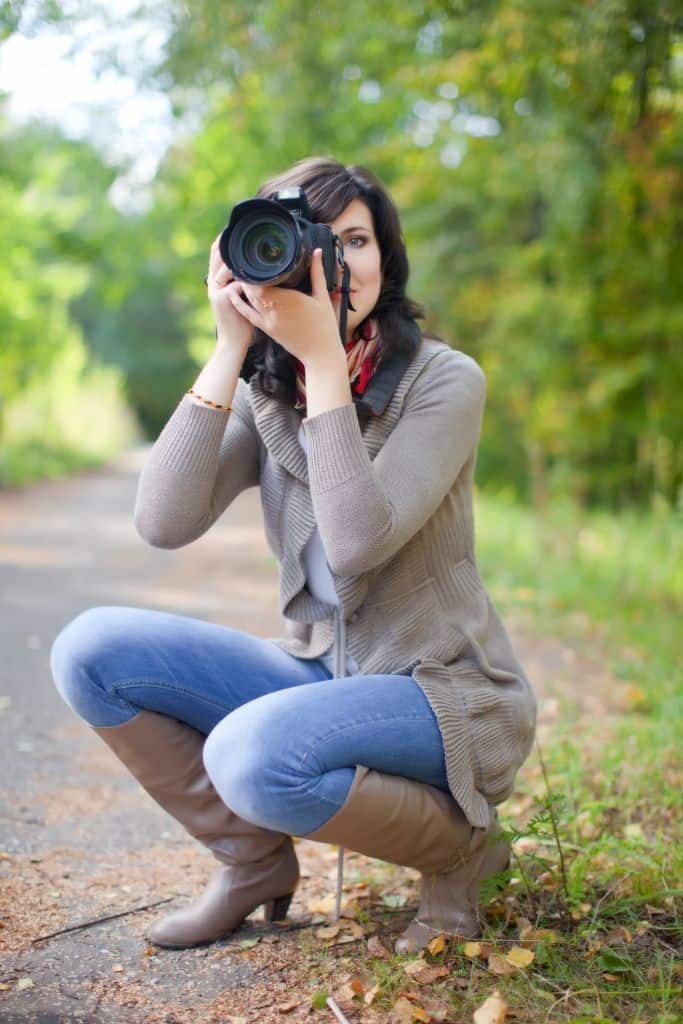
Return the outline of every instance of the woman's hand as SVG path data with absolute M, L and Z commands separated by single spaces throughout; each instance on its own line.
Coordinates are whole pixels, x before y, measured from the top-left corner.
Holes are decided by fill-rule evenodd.
M 307 295 L 294 289 L 250 284 L 232 279 L 225 290 L 237 314 L 273 338 L 306 366 L 322 361 L 331 354 L 336 355 L 342 350 L 336 312 L 328 291 L 323 266 L 321 249 L 315 249 L 311 264 L 312 295 Z
M 234 275 L 221 256 L 218 245 L 219 235 L 211 246 L 207 282 L 209 299 L 215 318 L 217 330 L 217 340 L 219 344 L 244 349 L 245 353 L 252 339 L 252 324 L 236 308 L 229 296 L 228 287 L 234 280 Z

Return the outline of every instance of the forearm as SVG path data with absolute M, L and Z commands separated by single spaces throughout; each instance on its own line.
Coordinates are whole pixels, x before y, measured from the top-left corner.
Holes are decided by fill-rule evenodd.
M 193 390 L 206 399 L 224 406 L 231 406 L 242 366 L 245 358 L 248 346 L 236 345 L 228 340 L 219 337 L 212 355 L 197 377 L 193 385 Z M 190 396 L 192 403 L 206 406 L 198 398 Z
M 340 341 L 336 347 L 323 349 L 320 354 L 307 362 L 305 369 L 307 419 L 341 406 L 352 404 L 352 396 L 349 382 L 346 355 Z
M 235 407 L 232 413 L 212 408 L 188 395 L 184 396 L 155 443 L 139 479 L 134 520 L 141 536 L 151 544 L 163 547 L 177 547 L 199 537 L 241 491 L 258 483 L 259 462 L 258 445 L 243 382 L 238 381 L 243 354 L 235 349 L 217 348 L 197 378 L 194 388 L 199 394 L 222 405 Z

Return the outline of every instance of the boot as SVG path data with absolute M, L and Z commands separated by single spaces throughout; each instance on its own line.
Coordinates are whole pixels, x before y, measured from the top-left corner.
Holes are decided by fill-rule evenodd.
M 508 860 L 508 844 L 492 840 L 498 830 L 497 819 L 493 810 L 488 829 L 473 828 L 450 795 L 435 787 L 397 776 L 379 773 L 358 764 L 354 780 L 344 805 L 328 822 L 304 838 L 332 843 L 395 864 L 417 868 L 422 874 L 422 892 L 418 914 L 395 944 L 396 953 L 409 953 L 424 948 L 433 937 L 443 933 L 471 938 L 478 936 L 481 930 L 478 906 L 478 887 L 483 879 L 504 869 Z
M 199 899 L 187 908 L 166 916 L 153 925 L 148 937 L 158 945 L 171 948 L 185 948 L 215 941 L 237 928 L 248 914 L 263 903 L 266 921 L 284 920 L 299 879 L 299 868 L 291 837 L 256 826 L 235 815 L 220 799 L 204 768 L 202 754 L 205 738 L 201 733 L 169 716 L 143 710 L 119 726 L 94 728 L 148 793 L 195 838 L 208 847 L 222 864 Z

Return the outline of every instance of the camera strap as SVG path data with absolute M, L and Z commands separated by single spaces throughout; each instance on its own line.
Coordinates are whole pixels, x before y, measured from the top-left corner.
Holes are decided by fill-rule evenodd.
M 348 264 L 344 261 L 343 266 L 341 290 L 340 318 L 339 325 L 340 338 L 344 346 L 346 342 L 346 330 L 348 310 L 356 311 L 350 301 L 350 270 Z

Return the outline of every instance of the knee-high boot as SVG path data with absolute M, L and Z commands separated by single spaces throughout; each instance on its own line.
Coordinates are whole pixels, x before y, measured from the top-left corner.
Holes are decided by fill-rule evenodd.
M 479 884 L 485 879 L 505 869 L 509 858 L 509 846 L 496 837 L 500 829 L 493 809 L 488 829 L 473 828 L 450 795 L 435 787 L 397 776 L 379 773 L 358 764 L 352 786 L 344 804 L 328 822 L 304 838 L 338 844 L 349 849 L 399 865 L 415 868 L 421 872 L 421 901 L 416 917 L 395 944 L 396 952 L 407 953 L 421 949 L 439 933 L 475 938 L 481 931 L 478 903 Z
M 207 847 L 222 864 L 199 899 L 188 908 L 165 916 L 154 924 L 150 932 L 150 940 L 163 947 L 182 948 L 211 942 L 234 930 L 250 912 L 263 903 L 267 921 L 284 919 L 299 879 L 299 868 L 291 837 L 253 825 L 233 813 L 220 799 L 204 768 L 202 753 L 205 737 L 193 728 L 168 716 L 143 710 L 122 725 L 94 728 L 154 800 L 184 826 L 189 833 Z

